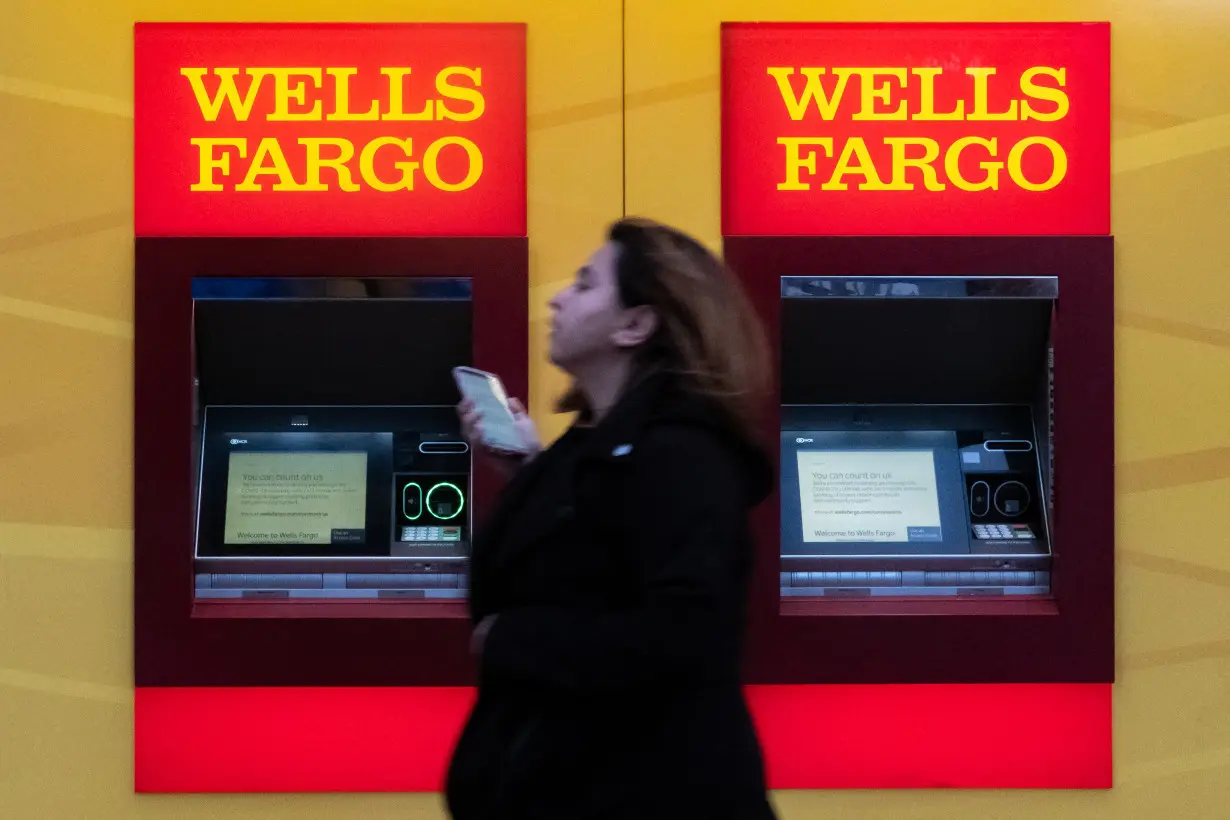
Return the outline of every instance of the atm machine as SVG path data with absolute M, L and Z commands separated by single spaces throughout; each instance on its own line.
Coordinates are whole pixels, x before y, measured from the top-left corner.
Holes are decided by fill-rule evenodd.
M 473 683 L 467 574 L 472 532 L 493 504 L 502 480 L 489 466 L 476 465 L 460 431 L 452 367 L 466 364 L 499 373 L 515 396 L 528 390 L 528 241 L 523 237 L 145 237 L 137 239 L 135 470 L 136 671 L 140 686 L 458 686 Z
M 1051 559 L 1052 323 L 1059 286 L 1056 277 L 829 276 L 781 278 L 781 593 L 784 598 L 894 598 L 1032 597 L 1049 595 Z
M 721 29 L 721 224 L 724 258 L 743 283 L 774 348 L 775 393 L 765 405 L 760 439 L 778 463 L 777 490 L 751 513 L 756 547 L 745 670 L 773 781 L 796 787 L 1106 787 L 1112 782 L 1111 686 L 1115 678 L 1114 240 L 1111 231 L 1110 26 L 1104 22 L 955 24 L 866 21 L 835 24 L 726 22 Z M 1038 72 L 1052 76 L 1055 108 L 1042 109 L 1026 99 Z M 881 81 L 882 70 L 909 80 Z
M 762 435 L 781 459 L 778 495 L 753 513 L 759 554 L 751 611 L 748 675 L 754 683 L 964 683 L 1080 682 L 1113 680 L 1113 241 L 1110 237 L 812 236 L 727 236 L 724 252 L 768 328 L 777 357 L 777 395 Z
M 193 281 L 194 340 L 196 353 L 194 451 L 198 458 L 194 551 L 195 601 L 295 600 L 311 601 L 463 600 L 472 513 L 471 457 L 454 409 L 458 395 L 449 370 L 472 360 L 471 282 L 467 279 L 359 278 L 246 279 L 201 277 Z
M 135 63 L 133 477 L 134 786 L 139 792 L 434 790 L 477 680 L 467 574 L 473 540 L 502 488 L 502 475 L 471 453 L 461 434 L 452 368 L 463 365 L 499 373 L 510 394 L 527 400 L 529 347 L 525 23 L 259 24 L 139 22 L 133 32 Z

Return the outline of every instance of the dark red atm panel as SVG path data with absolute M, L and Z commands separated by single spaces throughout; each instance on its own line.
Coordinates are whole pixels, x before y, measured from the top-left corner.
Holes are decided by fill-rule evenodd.
M 446 686 L 472 683 L 472 662 L 467 649 L 470 629 L 464 602 L 248 600 L 201 601 L 194 595 L 194 504 L 197 476 L 193 474 L 194 279 L 201 277 L 287 278 L 381 277 L 466 279 L 471 285 L 472 365 L 500 373 L 515 396 L 527 394 L 528 240 L 516 238 L 142 238 L 136 239 L 135 468 L 135 667 L 136 686 Z M 493 476 L 479 471 L 473 476 L 473 517 L 478 520 L 498 489 Z M 330 327 L 319 327 L 319 336 L 327 340 Z
M 1114 610 L 1113 239 L 1107 237 L 737 237 L 725 238 L 725 255 L 748 287 L 753 302 L 767 324 L 779 365 L 791 354 L 782 347 L 782 277 L 968 277 L 1052 277 L 1058 282 L 1048 340 L 1053 350 L 1053 506 L 1050 519 L 1051 577 L 1049 594 L 1026 596 L 941 597 L 783 597 L 779 572 L 783 529 L 781 491 L 756 511 L 755 527 L 760 550 L 753 605 L 749 668 L 751 682 L 762 684 L 827 683 L 1102 683 L 1114 680 Z M 810 365 L 823 375 L 826 357 L 855 361 L 880 329 L 868 325 L 835 341 Z M 779 403 L 769 415 L 764 432 L 767 443 L 781 441 L 783 408 Z M 898 351 L 901 363 L 933 354 L 924 335 L 915 347 Z M 834 393 L 817 400 L 839 404 L 846 399 Z M 781 387 L 781 367 L 774 371 Z

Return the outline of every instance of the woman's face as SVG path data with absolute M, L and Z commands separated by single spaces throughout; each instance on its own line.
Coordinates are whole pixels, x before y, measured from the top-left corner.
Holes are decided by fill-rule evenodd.
M 619 249 L 616 244 L 608 242 L 598 249 L 577 272 L 575 280 L 554 297 L 549 304 L 553 314 L 551 323 L 550 360 L 565 370 L 575 374 L 578 367 L 618 356 L 622 350 L 638 343 L 643 339 L 634 330 L 640 310 L 623 308 L 619 299 L 616 268 Z

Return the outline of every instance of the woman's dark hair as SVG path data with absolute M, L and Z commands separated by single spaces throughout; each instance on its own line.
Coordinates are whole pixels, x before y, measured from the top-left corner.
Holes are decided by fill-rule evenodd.
M 715 399 L 751 434 L 769 384 L 770 374 L 768 349 L 763 328 L 737 277 L 725 264 L 698 241 L 676 229 L 642 218 L 624 218 L 612 224 L 606 237 L 617 246 L 616 277 L 620 302 L 624 307 L 651 306 L 659 319 L 657 331 L 637 352 L 638 372 L 664 371 L 678 376 L 685 388 Z M 575 385 L 556 403 L 559 412 L 588 412 L 585 400 Z

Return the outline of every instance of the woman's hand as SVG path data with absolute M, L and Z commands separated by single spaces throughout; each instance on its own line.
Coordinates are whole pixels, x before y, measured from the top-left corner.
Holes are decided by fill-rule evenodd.
M 486 638 L 498 615 L 490 615 L 483 618 L 475 628 L 472 634 L 470 645 L 471 652 L 476 656 L 481 657 Z
M 517 467 L 535 457 L 542 449 L 541 441 L 533 421 L 526 412 L 519 400 L 513 398 L 508 401 L 514 420 L 514 427 L 520 440 L 524 445 L 526 450 L 524 454 L 490 447 L 483 440 L 483 418 L 470 400 L 463 400 L 456 408 L 461 421 L 463 436 L 473 450 L 483 453 L 506 475 L 511 474 Z

